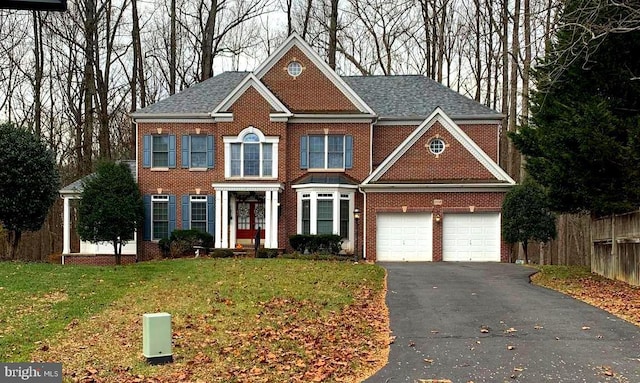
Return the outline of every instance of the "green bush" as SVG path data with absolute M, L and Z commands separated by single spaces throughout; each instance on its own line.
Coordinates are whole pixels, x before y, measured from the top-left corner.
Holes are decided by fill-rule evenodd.
M 159 247 L 164 257 L 172 257 L 174 258 L 186 256 L 190 256 L 194 254 L 194 246 L 202 247 L 206 251 L 213 247 L 213 237 L 211 234 L 197 230 L 191 229 L 185 230 L 174 230 L 169 239 L 165 238 L 159 241 Z
M 256 258 L 276 258 L 278 255 L 278 250 L 276 249 L 266 249 L 262 248 L 260 249 L 259 249 L 256 255 Z
M 324 254 L 331 254 L 338 255 L 342 248 L 342 240 L 341 236 L 332 234 L 312 235 L 297 234 L 290 237 L 289 243 L 293 249 L 302 254 L 313 254 L 317 253 Z
M 234 256 L 234 254 L 233 250 L 229 249 L 215 249 L 208 255 L 213 258 L 229 258 Z

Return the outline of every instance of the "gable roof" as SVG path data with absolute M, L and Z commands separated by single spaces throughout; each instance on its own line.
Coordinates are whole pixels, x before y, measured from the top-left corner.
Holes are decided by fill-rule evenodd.
M 204 114 L 209 115 L 251 72 L 225 72 L 216 76 L 194 85 L 165 99 L 159 101 L 135 112 L 131 114 L 133 118 L 140 117 L 145 117 L 145 115 L 170 114 L 176 114 L 193 115 Z
M 374 110 L 361 98 L 359 94 L 349 87 L 349 85 L 332 69 L 306 41 L 301 38 L 298 34 L 294 32 L 285 40 L 283 44 L 258 67 L 254 72 L 257 78 L 262 79 L 277 62 L 294 46 L 301 50 L 313 63 L 351 102 L 360 112 L 374 116 L 375 114 Z
M 448 115 L 455 119 L 467 117 L 497 119 L 502 119 L 502 115 L 494 110 L 479 103 L 433 80 L 421 75 L 397 75 L 395 76 L 353 76 L 343 77 L 346 83 L 364 99 L 366 103 L 372 107 L 378 116 L 393 118 L 416 118 L 423 119 L 431 115 L 438 106 Z
M 441 108 L 437 107 L 432 114 L 408 136 L 361 184 L 362 189 L 370 186 L 378 180 L 425 134 L 438 121 L 457 141 L 461 143 L 466 150 L 483 165 L 497 180 L 491 184 L 506 185 L 514 185 L 515 181 L 496 163 L 460 128 L 455 124 L 451 118 L 447 116 Z M 485 183 L 480 186 L 488 186 Z
M 252 73 L 250 73 L 228 94 L 226 98 L 219 103 L 213 110 L 211 114 L 213 117 L 224 116 L 231 113 L 225 113 L 249 88 L 254 88 L 270 105 L 274 112 L 279 112 L 278 115 L 282 117 L 290 117 L 292 114 L 284 104 Z

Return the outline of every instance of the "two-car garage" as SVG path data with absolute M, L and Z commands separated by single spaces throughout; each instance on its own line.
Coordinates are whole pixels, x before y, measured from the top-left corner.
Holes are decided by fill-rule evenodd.
M 442 235 L 442 261 L 500 261 L 500 214 L 496 212 L 454 213 L 444 214 L 439 222 L 434 222 L 432 213 L 378 213 L 376 219 L 376 260 L 381 261 L 433 261 L 434 235 Z M 441 225 L 441 229 L 434 230 L 434 225 Z

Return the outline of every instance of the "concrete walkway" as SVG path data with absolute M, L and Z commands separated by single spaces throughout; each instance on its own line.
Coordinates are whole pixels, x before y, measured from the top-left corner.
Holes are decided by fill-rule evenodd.
M 531 268 L 510 264 L 472 263 L 382 263 L 388 272 L 388 289 L 387 301 L 390 311 L 390 322 L 395 341 L 391 346 L 389 364 L 365 382 L 373 383 L 417 382 L 421 379 L 448 379 L 454 383 L 551 382 L 617 382 L 640 383 L 640 328 L 621 320 L 601 310 L 553 291 L 529 284 L 529 276 L 534 272 Z

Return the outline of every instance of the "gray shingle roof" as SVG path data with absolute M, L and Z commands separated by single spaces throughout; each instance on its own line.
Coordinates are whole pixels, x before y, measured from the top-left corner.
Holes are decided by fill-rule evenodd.
M 68 195 L 81 194 L 83 190 L 83 186 L 85 182 L 94 177 L 96 173 L 91 173 L 65 186 L 59 190 L 59 193 L 63 195 Z M 127 164 L 131 171 L 133 178 L 137 180 L 137 169 L 135 160 L 121 160 L 117 162 L 122 162 Z
M 250 72 L 225 72 L 192 86 L 167 98 L 157 102 L 135 112 L 134 114 L 142 114 L 173 113 L 177 114 L 186 113 L 210 113 Z
M 400 76 L 355 76 L 343 77 L 344 81 L 381 117 L 395 117 L 410 118 L 414 117 L 425 118 L 433 112 L 439 106 L 447 115 L 456 117 L 469 116 L 487 116 L 500 117 L 499 113 L 479 103 L 456 92 L 433 80 L 421 75 L 404 75 Z
M 489 118 L 499 118 L 501 114 L 444 86 L 437 82 L 421 75 L 403 75 L 401 76 L 351 76 L 342 78 L 380 117 L 409 118 L 427 118 L 438 106 L 451 117 L 476 116 L 485 116 Z M 133 115 L 156 114 L 191 114 L 210 113 L 250 72 L 225 72 L 137 111 Z

